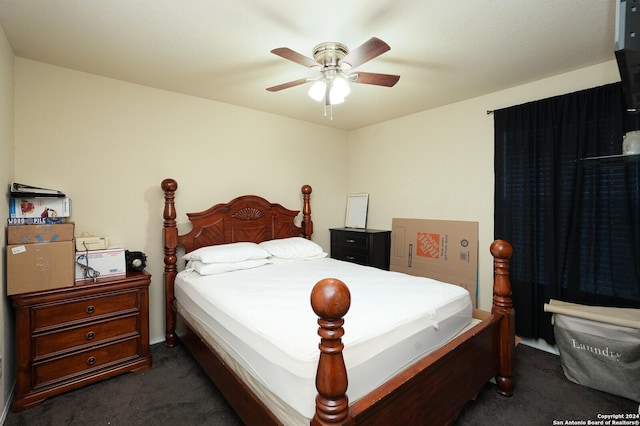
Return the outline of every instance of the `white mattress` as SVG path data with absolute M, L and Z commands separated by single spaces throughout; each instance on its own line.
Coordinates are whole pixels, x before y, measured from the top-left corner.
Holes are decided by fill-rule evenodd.
M 439 347 L 458 333 L 471 321 L 472 309 L 468 292 L 460 287 L 428 279 L 353 264 L 327 258 L 322 259 L 267 265 L 257 268 L 207 276 L 191 271 L 180 272 L 176 279 L 175 294 L 181 312 L 187 311 L 201 333 L 218 339 L 214 347 L 221 348 L 262 387 L 273 393 L 274 404 L 297 412 L 292 415 L 307 423 L 314 413 L 315 377 L 319 355 L 317 328 L 317 317 L 309 304 L 312 287 L 322 278 L 338 278 L 347 284 L 351 293 L 351 307 L 345 318 L 344 357 L 349 379 L 347 394 L 352 403 L 425 354 Z M 295 423 L 287 413 L 280 418 L 286 424 Z

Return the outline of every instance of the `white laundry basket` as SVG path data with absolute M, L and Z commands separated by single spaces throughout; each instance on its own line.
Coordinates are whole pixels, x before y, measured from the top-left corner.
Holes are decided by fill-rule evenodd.
M 545 311 L 553 313 L 552 320 L 557 346 L 560 353 L 561 363 L 565 376 L 573 382 L 599 390 L 640 402 L 640 309 L 596 307 L 563 302 L 551 299 L 549 303 L 544 305 Z

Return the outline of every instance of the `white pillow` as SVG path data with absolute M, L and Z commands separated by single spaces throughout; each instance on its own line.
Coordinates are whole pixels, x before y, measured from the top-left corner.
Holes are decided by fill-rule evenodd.
M 321 259 L 327 257 L 328 253 L 324 252 L 317 255 L 301 258 L 283 258 L 275 256 L 272 256 L 268 259 L 269 263 L 274 264 L 291 263 L 289 262 L 304 261 L 317 259 Z
M 241 262 L 246 260 L 261 259 L 266 259 L 270 254 L 264 249 L 252 242 L 237 242 L 233 243 L 202 247 L 184 255 L 182 259 L 188 261 L 197 260 L 206 263 L 228 263 Z
M 292 237 L 288 238 L 271 240 L 260 243 L 259 246 L 267 251 L 272 256 L 288 259 L 297 259 L 315 256 L 323 253 L 322 247 L 310 240 L 300 237 Z
M 196 260 L 188 262 L 187 269 L 192 269 L 202 275 L 211 275 L 238 270 L 249 269 L 261 266 L 269 263 L 269 259 L 253 259 L 239 262 L 225 263 L 205 263 Z

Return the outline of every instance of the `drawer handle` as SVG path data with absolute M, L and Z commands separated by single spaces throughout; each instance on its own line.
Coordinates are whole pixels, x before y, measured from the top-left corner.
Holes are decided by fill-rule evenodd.
M 353 239 L 347 239 L 346 242 L 349 243 L 355 243 L 355 240 Z
M 93 314 L 95 311 L 95 307 L 93 306 L 88 306 L 86 310 L 87 313 L 89 314 Z
M 353 256 L 346 256 L 346 259 L 351 261 L 355 260 L 355 257 Z
M 96 358 L 92 356 L 88 358 L 87 363 L 89 365 L 94 365 L 96 361 Z
M 95 336 L 95 333 L 91 331 L 86 334 L 86 339 L 89 340 L 93 340 Z

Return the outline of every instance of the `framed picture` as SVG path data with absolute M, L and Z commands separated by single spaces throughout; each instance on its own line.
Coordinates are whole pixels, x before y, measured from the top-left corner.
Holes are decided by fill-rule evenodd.
M 368 204 L 368 194 L 364 193 L 365 194 L 351 194 L 348 196 L 345 222 L 345 227 L 352 228 L 366 228 Z

